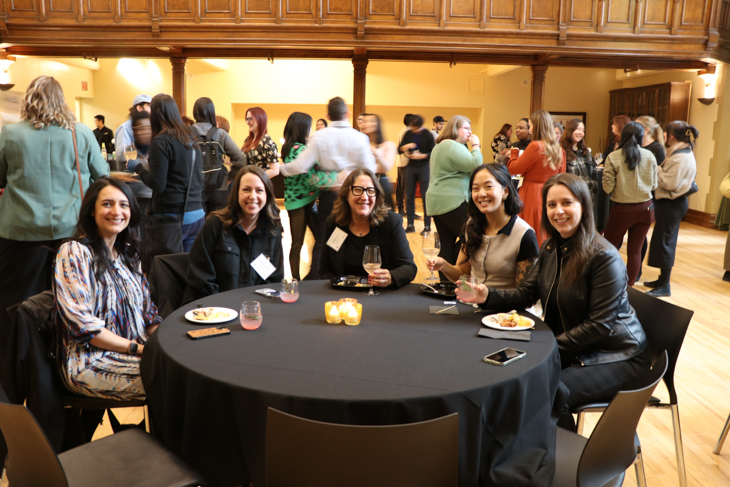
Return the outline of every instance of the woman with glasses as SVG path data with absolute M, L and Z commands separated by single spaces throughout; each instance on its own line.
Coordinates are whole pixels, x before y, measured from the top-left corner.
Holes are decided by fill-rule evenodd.
M 334 277 L 349 275 L 364 276 L 365 272 L 362 263 L 364 250 L 367 245 L 379 245 L 382 257 L 382 267 L 367 278 L 373 286 L 398 288 L 411 282 L 416 277 L 417 269 L 402 225 L 403 221 L 401 216 L 388 210 L 384 203 L 384 196 L 382 188 L 374 175 L 370 170 L 362 168 L 354 171 L 346 178 L 341 187 L 332 212 L 326 223 L 325 240 L 326 244 L 322 250 L 319 275 L 320 279 L 330 279 Z
M 262 168 L 271 179 L 279 174 L 278 153 L 277 145 L 267 132 L 267 126 L 268 120 L 266 112 L 261 107 L 253 107 L 247 110 L 245 120 L 249 128 L 249 134 L 245 140 L 242 149 L 246 157 L 248 163 Z

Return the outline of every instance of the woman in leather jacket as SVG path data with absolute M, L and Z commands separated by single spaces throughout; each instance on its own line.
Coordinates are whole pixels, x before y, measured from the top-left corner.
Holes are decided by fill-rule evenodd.
M 280 282 L 284 276 L 284 266 L 282 244 L 282 228 L 271 182 L 265 171 L 257 166 L 249 165 L 240 169 L 232 184 L 227 207 L 210 214 L 192 246 L 189 258 L 188 283 L 183 299 L 185 303 L 213 294 L 243 287 Z M 260 274 L 255 263 L 257 259 L 269 261 L 276 269 L 270 274 Z
M 513 290 L 488 289 L 483 285 L 478 285 L 476 302 L 484 309 L 499 311 L 528 308 L 540 298 L 545 312 L 544 322 L 552 329 L 557 341 L 563 368 L 561 380 L 570 390 L 567 409 L 590 402 L 611 400 L 618 391 L 638 386 L 650 367 L 650 356 L 644 331 L 628 300 L 626 268 L 617 250 L 595 231 L 591 201 L 588 187 L 580 177 L 565 173 L 549 178 L 543 189 L 543 206 L 542 225 L 549 237 L 543 245 L 537 263 L 521 286 Z

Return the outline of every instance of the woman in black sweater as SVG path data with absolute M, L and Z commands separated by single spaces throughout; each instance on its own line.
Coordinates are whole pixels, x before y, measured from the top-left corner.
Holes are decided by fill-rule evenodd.
M 151 213 L 158 215 L 183 215 L 182 236 L 183 240 L 181 252 L 189 252 L 197 234 L 202 227 L 205 215 L 202 203 L 202 156 L 195 136 L 182 120 L 176 102 L 170 95 L 159 94 L 152 98 L 150 120 L 153 136 L 149 151 L 149 171 L 137 160 L 128 162 L 128 169 L 137 173 L 145 184 L 153 190 Z

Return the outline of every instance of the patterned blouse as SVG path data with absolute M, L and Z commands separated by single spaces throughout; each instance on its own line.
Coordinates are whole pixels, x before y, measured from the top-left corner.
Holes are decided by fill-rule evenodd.
M 495 157 L 502 151 L 507 148 L 511 148 L 512 145 L 508 138 L 503 134 L 500 133 L 494 138 L 491 144 L 491 148 Z
M 148 338 L 145 327 L 162 321 L 151 298 L 146 277 L 131 271 L 120 257 L 112 262 L 113 272 L 106 272 L 99 280 L 95 277 L 92 250 L 87 246 L 75 241 L 71 241 L 62 245 L 56 259 L 54 277 L 59 325 L 57 329 L 59 348 L 58 358 L 63 379 L 69 389 L 82 395 L 119 399 L 144 398 L 144 393 L 139 376 L 139 357 L 94 347 L 90 342 L 103 328 L 120 336 L 144 345 Z M 140 387 L 130 387 L 135 380 Z
M 276 144 L 268 134 L 265 134 L 264 136 L 256 147 L 245 153 L 247 158 L 248 164 L 253 164 L 260 167 L 265 170 L 268 170 L 270 164 L 277 163 L 278 159 L 278 149 Z

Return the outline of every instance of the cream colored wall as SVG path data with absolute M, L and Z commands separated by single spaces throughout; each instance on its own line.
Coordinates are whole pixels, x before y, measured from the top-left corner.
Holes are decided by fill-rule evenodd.
M 697 71 L 670 71 L 621 82 L 623 88 L 651 85 L 675 81 L 692 81 L 689 123 L 697 128 L 700 134 L 696 145 L 695 154 L 697 165 L 697 172 L 696 181 L 699 188 L 698 193 L 689 197 L 689 208 L 709 213 L 716 213 L 720 203 L 718 187 L 721 179 L 717 180 L 715 174 L 718 165 L 722 166 L 719 160 L 713 162 L 713 156 L 716 152 L 716 148 L 727 136 L 727 126 L 724 132 L 716 129 L 716 122 L 720 103 L 716 102 L 708 106 L 702 104 L 696 100 L 704 95 L 705 85 L 703 80 L 697 76 Z M 727 169 L 727 152 L 724 152 L 725 163 Z
M 62 86 L 67 104 L 71 110 L 75 111 L 77 99 L 84 100 L 94 98 L 95 94 L 94 71 L 88 69 L 66 64 L 50 59 L 45 58 L 17 57 L 17 61 L 9 67 L 8 74 L 9 82 L 16 85 L 11 91 L 23 95 L 27 89 L 31 81 L 37 77 L 42 75 L 54 77 Z M 93 118 L 88 121 L 83 118 L 82 114 L 76 113 L 78 120 L 94 128 Z M 88 91 L 82 91 L 82 80 L 87 82 Z
M 93 99 L 82 100 L 81 107 L 82 121 L 94 128 L 93 116 L 100 114 L 105 116 L 106 125 L 115 131 L 128 117 L 128 111 L 132 104 L 134 97 L 139 94 L 146 94 L 153 96 L 159 93 L 165 93 L 172 94 L 172 80 L 171 63 L 166 59 L 100 59 L 100 69 L 94 72 L 96 95 Z

